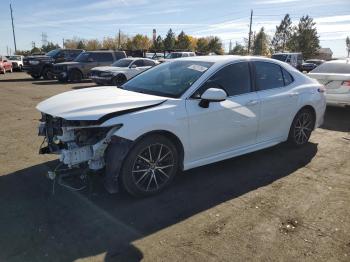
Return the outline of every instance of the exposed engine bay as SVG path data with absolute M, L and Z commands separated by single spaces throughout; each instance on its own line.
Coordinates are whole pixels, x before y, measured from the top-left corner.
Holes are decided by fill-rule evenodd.
M 104 153 L 112 136 L 115 131 L 122 127 L 122 124 L 105 127 L 99 126 L 99 121 L 71 121 L 49 115 L 42 113 L 39 128 L 39 136 L 44 136 L 44 140 L 39 152 L 41 154 L 58 154 L 61 162 L 71 168 L 87 162 L 89 169 L 96 170 L 102 169 L 105 166 Z M 46 146 L 42 146 L 46 143 Z

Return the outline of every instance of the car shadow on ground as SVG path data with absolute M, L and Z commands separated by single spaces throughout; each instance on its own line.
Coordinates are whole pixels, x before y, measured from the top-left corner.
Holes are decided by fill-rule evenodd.
M 40 79 L 36 79 L 38 80 L 30 78 L 13 79 L 9 78 L 11 79 L 1 79 L 0 77 L 0 82 L 6 83 L 9 82 L 28 82 L 33 81 L 38 82 L 36 81 L 41 81 Z
M 79 258 L 94 256 L 106 252 L 105 261 L 140 261 L 144 255 L 132 242 L 147 236 L 184 220 L 194 215 L 259 188 L 271 184 L 277 180 L 289 175 L 308 164 L 317 153 L 317 144 L 309 143 L 303 148 L 291 148 L 287 145 L 283 144 L 267 149 L 214 164 L 179 173 L 171 187 L 159 195 L 143 199 L 134 199 L 123 193 L 111 195 L 104 190 L 101 177 L 96 175 L 92 179 L 92 188 L 90 192 L 73 192 L 57 186 L 55 195 L 51 194 L 51 181 L 44 177 L 47 171 L 57 165 L 57 161 L 53 161 L 34 166 L 6 175 L 0 176 L 0 230 L 1 234 L 0 243 L 0 261 L 72 261 Z
M 327 107 L 324 118 L 324 122 L 321 128 L 324 129 L 335 131 L 348 132 L 350 132 L 350 107 L 339 107 L 327 106 Z
M 76 83 L 68 82 L 59 82 L 58 80 L 54 79 L 52 80 L 46 80 L 38 82 L 33 82 L 33 84 L 38 85 L 55 85 L 60 84 L 65 85 L 70 84 L 74 84 Z M 81 84 L 86 83 L 94 83 L 89 79 L 85 79 L 80 82 Z

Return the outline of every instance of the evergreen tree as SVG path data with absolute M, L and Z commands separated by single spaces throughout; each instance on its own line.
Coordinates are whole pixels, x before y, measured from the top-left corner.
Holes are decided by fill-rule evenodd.
M 204 54 L 207 54 L 209 50 L 208 46 L 209 42 L 208 38 L 201 37 L 203 38 L 198 38 L 197 43 L 197 51 Z
M 291 37 L 292 33 L 292 22 L 290 18 L 289 14 L 286 14 L 279 26 L 276 26 L 276 31 L 271 43 L 273 48 L 275 52 L 284 51 L 285 51 L 287 42 L 288 42 Z
M 347 54 L 348 58 L 350 54 L 350 40 L 349 36 L 347 36 L 346 41 L 346 47 L 348 55 Z
M 294 52 L 302 52 L 305 59 L 311 58 L 316 55 L 320 47 L 319 42 L 319 38 L 317 34 L 317 30 L 315 26 L 316 25 L 312 18 L 307 15 L 302 17 L 296 27 L 294 27 L 293 33 L 287 45 L 290 50 Z
M 171 28 L 168 32 L 165 39 L 164 40 L 164 49 L 167 50 L 173 50 L 175 46 L 175 42 L 176 42 L 175 36 Z
M 182 32 L 178 35 L 176 43 L 176 49 L 182 50 L 187 51 L 185 50 L 190 50 L 191 46 L 191 41 L 188 35 L 185 34 L 184 31 L 180 31 Z
M 229 54 L 234 55 L 246 55 L 247 53 L 247 52 L 246 48 L 242 45 L 236 42 L 236 44 L 234 48 L 229 52 Z
M 221 40 L 218 37 L 214 36 L 209 38 L 208 47 L 209 52 L 212 52 L 216 54 L 223 54 L 224 52 Z
M 269 46 L 269 42 L 268 37 L 264 30 L 264 27 L 262 27 L 258 33 L 259 34 L 256 34 L 253 44 L 253 54 L 256 55 L 266 56 L 270 54 Z

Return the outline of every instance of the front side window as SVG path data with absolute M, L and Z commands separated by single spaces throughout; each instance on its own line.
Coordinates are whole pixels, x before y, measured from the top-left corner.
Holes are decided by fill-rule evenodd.
M 284 86 L 284 81 L 282 73 L 281 68 L 279 65 L 267 62 L 263 62 L 257 61 L 255 63 L 254 61 L 255 69 L 255 74 L 256 86 L 258 90 L 265 90 L 282 87 Z
M 203 92 L 209 88 L 220 88 L 224 90 L 229 96 L 233 96 L 248 93 L 251 91 L 251 86 L 250 71 L 248 62 L 241 62 L 232 64 L 225 67 L 217 72 L 200 88 L 198 90 L 194 95 L 195 98 L 199 98 Z
M 176 61 L 172 62 L 167 62 L 152 68 L 138 75 L 127 82 L 120 87 L 126 90 L 143 93 L 177 98 L 181 96 L 191 85 L 214 64 L 210 62 L 194 61 Z

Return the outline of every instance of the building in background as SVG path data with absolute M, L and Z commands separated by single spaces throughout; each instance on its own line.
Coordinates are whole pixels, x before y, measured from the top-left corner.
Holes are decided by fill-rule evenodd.
M 315 56 L 315 59 L 319 59 L 328 61 L 333 59 L 332 58 L 333 53 L 331 49 L 329 48 L 320 48 L 318 51 L 318 55 Z

